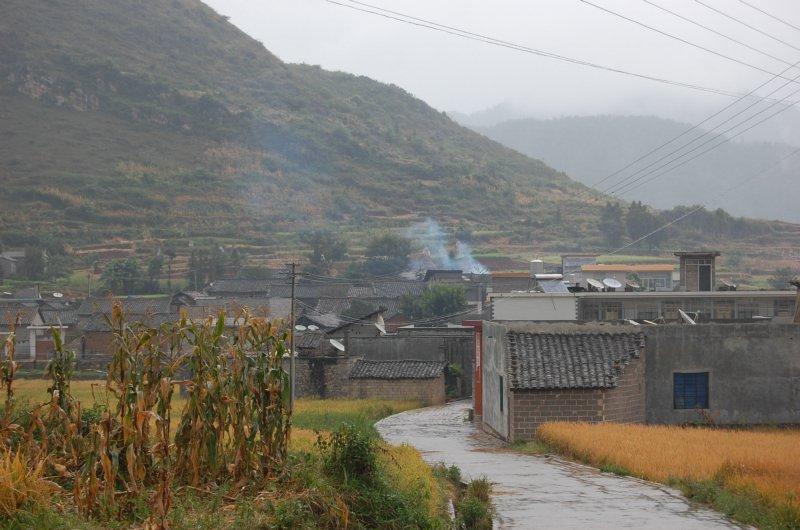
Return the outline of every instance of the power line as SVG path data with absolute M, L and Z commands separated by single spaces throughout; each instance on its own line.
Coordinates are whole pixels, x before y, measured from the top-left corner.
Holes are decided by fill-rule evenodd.
M 350 1 L 354 4 L 366 6 L 379 11 L 364 8 L 334 0 L 324 0 L 329 3 L 350 9 L 374 15 L 407 24 L 424 28 L 462 38 L 496 46 L 507 48 L 538 56 L 562 61 L 629 76 L 710 93 L 732 97 L 739 97 L 739 93 L 689 83 L 681 82 L 620 69 L 569 57 L 513 43 L 448 26 L 428 20 L 415 17 L 362 2 Z
M 800 51 L 800 47 L 795 46 L 788 42 L 778 38 L 749 24 L 710 5 L 700 0 L 693 0 L 697 3 L 721 15 L 765 36 L 769 38 L 792 48 L 796 50 Z
M 771 78 L 716 112 L 663 143 L 654 148 L 612 173 L 591 185 L 595 187 L 612 178 L 656 152 L 679 139 L 735 106 L 742 101 L 753 95 L 759 90 L 773 81 L 777 76 Z M 791 66 L 785 69 L 782 73 L 786 73 L 792 68 L 800 65 L 800 60 Z
M 756 70 L 773 75 L 776 75 L 769 70 L 762 68 L 758 66 L 738 59 L 706 47 L 665 31 L 659 29 L 627 16 L 599 5 L 587 0 L 578 0 L 578 1 L 620 18 L 683 43 L 725 59 Z
M 647 234 L 613 251 L 608 253 L 608 255 L 616 254 L 647 239 L 657 233 L 677 223 L 699 211 L 707 207 L 713 200 L 717 200 L 731 192 L 754 180 L 760 178 L 768 173 L 781 164 L 785 160 L 800 153 L 800 148 L 797 148 L 777 161 L 766 169 L 756 175 L 749 177 L 732 187 L 717 195 L 712 201 L 708 201 L 700 205 L 670 222 L 666 223 Z
M 744 124 L 794 95 L 800 92 L 799 88 L 783 98 L 771 104 L 765 108 L 748 117 L 688 151 L 652 170 L 642 174 L 642 172 L 650 168 L 659 162 L 677 153 L 690 145 L 696 141 L 712 133 L 726 123 L 743 114 L 756 105 L 760 104 L 760 101 L 756 101 L 746 107 L 715 126 L 711 129 L 694 138 L 676 149 L 664 155 L 625 178 L 615 184 L 604 189 L 601 193 L 615 193 L 629 185 L 636 182 L 658 170 L 682 158 L 739 126 Z M 787 86 L 790 82 L 786 82 L 781 86 L 772 91 L 769 95 L 771 95 Z M 737 136 L 742 133 L 750 129 L 747 129 L 737 134 Z M 794 78 L 796 79 L 800 78 L 800 73 Z M 790 105 L 782 110 L 786 110 L 792 105 Z
M 673 167 L 646 180 L 638 184 L 623 191 L 622 193 L 628 193 L 656 179 L 665 174 L 678 168 L 712 150 L 728 142 L 777 115 L 793 107 L 794 103 L 783 108 L 730 137 L 726 137 L 723 141 L 705 150 Z
M 757 11 L 758 11 L 767 16 L 788 26 L 800 31 L 800 27 L 797 26 L 762 9 L 744 0 L 737 0 L 741 3 Z
M 735 43 L 747 48 L 760 54 L 788 65 L 793 64 L 788 61 L 743 42 L 737 39 L 687 17 L 649 0 L 641 0 L 645 3 L 694 25 L 713 33 Z

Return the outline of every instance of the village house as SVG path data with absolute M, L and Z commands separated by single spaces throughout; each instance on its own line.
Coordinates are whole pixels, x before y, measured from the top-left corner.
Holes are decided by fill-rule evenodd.
M 426 405 L 443 404 L 446 399 L 445 382 L 446 362 L 439 361 L 407 360 L 373 360 L 357 359 L 349 373 L 350 397 L 359 399 L 372 398 L 399 400 L 414 400 Z
M 800 410 L 795 399 L 800 393 L 800 325 L 767 323 L 631 326 L 481 322 L 476 327 L 476 359 L 474 404 L 475 420 L 483 429 L 509 441 L 533 439 L 540 424 L 550 421 L 628 422 L 663 424 L 710 423 L 721 425 L 800 424 Z

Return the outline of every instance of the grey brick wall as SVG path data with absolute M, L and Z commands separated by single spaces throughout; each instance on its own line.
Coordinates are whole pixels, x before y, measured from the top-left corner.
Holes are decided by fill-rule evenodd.
M 639 358 L 633 360 L 626 368 L 618 380 L 617 387 L 605 391 L 603 421 L 610 421 L 624 423 L 644 423 L 646 418 L 645 355 L 644 351 Z
M 510 441 L 534 439 L 538 426 L 549 421 L 579 421 L 598 422 L 603 420 L 603 390 L 589 389 L 566 389 L 562 390 L 511 390 L 509 410 L 511 421 L 509 437 Z
M 404 379 L 390 380 L 368 379 L 356 379 L 350 380 L 350 398 L 376 398 L 398 400 L 418 400 L 424 405 L 441 404 L 445 402 L 445 386 L 444 375 L 434 379 Z

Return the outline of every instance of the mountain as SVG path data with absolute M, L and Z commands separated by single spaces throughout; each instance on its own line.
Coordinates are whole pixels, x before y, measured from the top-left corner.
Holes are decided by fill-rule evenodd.
M 720 193 L 773 165 L 796 148 L 787 144 L 732 141 L 649 183 L 622 195 L 626 200 L 639 200 L 658 208 L 669 208 L 682 204 L 712 203 L 735 215 L 800 222 L 800 188 L 797 184 L 797 169 L 800 165 L 797 159 L 790 160 L 765 177 L 754 181 L 717 200 Z M 690 124 L 649 116 L 584 116 L 544 120 L 524 119 L 506 121 L 490 127 L 475 129 L 495 140 L 563 171 L 580 182 L 591 185 L 690 128 Z M 704 132 L 697 130 L 635 167 L 642 167 Z M 598 186 L 602 190 L 632 172 L 624 172 Z M 707 136 L 691 146 L 711 138 Z
M 293 234 L 315 226 L 336 226 L 340 231 L 367 232 L 375 228 L 405 226 L 415 220 L 433 217 L 447 226 L 491 230 L 495 241 L 564 249 L 603 246 L 598 220 L 605 198 L 550 167 L 461 126 L 398 87 L 360 76 L 285 63 L 199 0 L 4 0 L 0 7 L 0 238 L 5 245 L 58 241 L 79 245 L 160 238 L 182 240 L 207 237 L 229 242 L 297 244 Z M 742 235 L 762 246 L 781 240 L 790 228 L 755 221 L 727 222 L 730 227 L 749 227 Z M 692 244 L 720 235 L 697 228 L 687 235 Z

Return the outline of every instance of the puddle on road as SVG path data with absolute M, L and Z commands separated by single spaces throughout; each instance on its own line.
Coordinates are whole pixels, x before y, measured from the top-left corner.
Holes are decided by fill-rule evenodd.
M 500 440 L 477 430 L 464 420 L 468 404 L 463 401 L 446 405 L 402 413 L 383 420 L 376 425 L 382 436 L 391 443 L 407 443 L 416 447 L 428 463 L 442 462 L 459 466 L 466 479 L 486 476 L 494 485 L 493 499 L 498 512 L 497 528 L 670 528 L 693 529 L 739 528 L 717 513 L 689 502 L 679 492 L 637 479 L 602 473 L 593 468 L 552 457 L 526 455 L 511 451 Z

